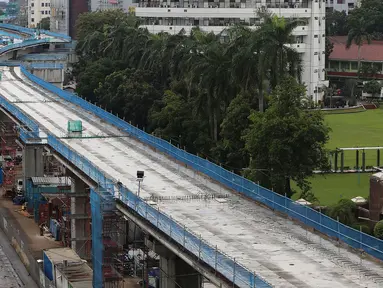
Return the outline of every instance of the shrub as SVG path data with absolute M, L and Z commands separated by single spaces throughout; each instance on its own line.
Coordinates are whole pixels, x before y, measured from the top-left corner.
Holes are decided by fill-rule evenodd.
M 372 232 L 370 228 L 367 224 L 363 223 L 356 223 L 352 225 L 352 229 L 353 228 L 356 230 L 360 231 L 360 229 L 363 233 L 370 234 L 371 236 L 371 232 Z
M 383 220 L 382 220 L 377 223 L 376 224 L 374 228 L 374 233 L 375 237 L 380 238 L 378 239 L 383 239 Z
M 328 215 L 332 218 L 336 220 L 339 219 L 340 222 L 346 225 L 351 226 L 355 223 L 355 217 L 354 212 L 356 208 L 356 204 L 352 201 L 348 199 L 341 199 L 338 203 L 334 205 L 329 208 Z

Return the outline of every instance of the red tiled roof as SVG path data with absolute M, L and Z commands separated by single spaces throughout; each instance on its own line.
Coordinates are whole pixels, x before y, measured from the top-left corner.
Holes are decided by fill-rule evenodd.
M 354 44 L 347 50 L 346 47 L 347 36 L 338 36 L 334 37 L 329 37 L 329 39 L 334 45 L 333 51 L 328 59 L 333 60 L 356 61 L 358 60 L 358 46 Z M 361 60 L 368 61 L 372 61 L 383 62 L 383 41 L 372 41 L 370 45 L 366 42 L 361 48 Z

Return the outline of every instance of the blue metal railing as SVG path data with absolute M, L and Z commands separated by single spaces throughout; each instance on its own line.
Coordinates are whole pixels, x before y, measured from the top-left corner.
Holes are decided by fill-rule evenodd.
M 64 67 L 64 65 L 60 63 L 31 63 L 26 65 L 26 67 L 29 67 L 31 69 L 63 69 Z
M 4 28 L 9 30 L 13 30 L 18 32 L 21 33 L 31 35 L 31 36 L 34 35 L 35 31 L 34 29 L 23 27 L 11 24 L 5 23 L 0 23 L 0 28 Z
M 67 42 L 71 42 L 72 41 L 71 37 L 67 35 L 61 34 L 46 30 L 39 30 L 41 34 L 43 34 L 56 38 L 64 40 Z
M 23 27 L 11 24 L 5 23 L 0 23 L 0 28 L 2 28 L 16 31 L 20 33 L 27 34 L 33 36 L 37 31 L 37 30 L 42 34 L 44 34 L 53 37 L 65 40 L 68 42 L 72 41 L 71 40 L 71 37 L 67 35 L 61 34 L 46 30 L 40 29 L 35 29 Z
M 50 38 L 36 39 L 30 38 L 20 43 L 16 43 L 5 46 L 1 48 L 0 49 L 0 55 L 9 51 L 20 48 L 24 48 L 37 45 L 46 44 L 50 43 Z
M 34 138 L 38 138 L 39 132 L 39 126 L 30 118 L 18 108 L 14 105 L 9 102 L 4 98 L 0 95 L 0 105 L 3 107 L 31 130 L 32 131 L 27 134 Z
M 23 37 L 19 34 L 12 33 L 2 30 L 0 30 L 0 36 L 6 36 L 12 38 L 23 39 Z
M 379 239 L 344 225 L 325 215 L 308 207 L 296 203 L 290 199 L 278 194 L 255 183 L 247 179 L 233 173 L 213 163 L 178 148 L 166 141 L 149 134 L 133 126 L 112 114 L 94 105 L 71 93 L 64 91 L 49 83 L 33 75 L 21 68 L 27 77 L 35 83 L 56 94 L 62 98 L 94 114 L 128 133 L 140 141 L 153 147 L 158 151 L 166 153 L 181 162 L 221 183 L 230 188 L 235 190 L 244 195 L 268 206 L 273 209 L 287 214 L 293 218 L 329 236 L 337 238 L 354 248 L 363 250 L 367 253 L 383 261 L 383 241 Z
M 154 225 L 177 242 L 194 255 L 240 287 L 272 287 L 270 284 L 219 250 L 211 247 L 207 242 L 170 217 L 163 212 L 152 207 L 125 187 L 120 191 L 120 200 Z M 49 134 L 48 139 L 48 144 L 92 179 L 105 189 L 110 190 L 110 195 L 116 194 L 111 187 L 114 187 L 113 181 L 109 179 L 92 163 L 87 159 L 71 149 L 53 136 Z M 99 230 L 96 226 L 94 229 Z
M 51 53 L 48 54 L 41 53 L 37 54 L 27 54 L 22 56 L 21 59 L 25 61 L 35 60 L 46 61 L 52 61 L 63 60 L 63 61 L 67 60 L 68 56 L 68 55 L 63 53 L 59 54 L 55 54 Z

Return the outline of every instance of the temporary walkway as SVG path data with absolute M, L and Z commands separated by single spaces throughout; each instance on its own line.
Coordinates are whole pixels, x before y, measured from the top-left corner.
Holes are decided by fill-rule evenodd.
M 241 265 L 269 282 L 272 287 L 383 287 L 383 270 L 381 265 L 361 257 L 359 253 L 353 253 L 346 249 L 337 247 L 334 243 L 323 239 L 288 220 L 278 216 L 271 210 L 264 208 L 203 176 L 175 162 L 136 140 L 133 133 L 129 135 L 87 110 L 71 103 L 31 82 L 28 78 L 38 82 L 34 77 L 18 67 L 13 68 L 3 67 L 3 78 L 0 84 L 0 95 L 8 102 L 0 101 L 2 106 L 9 111 L 9 104 L 31 118 L 40 126 L 38 134 L 42 137 L 49 135 L 48 144 L 51 145 L 92 178 L 99 177 L 94 169 L 101 171 L 106 178 L 115 182 L 120 181 L 131 191 L 136 192 L 138 188 L 136 178 L 137 169 L 145 171 L 145 176 L 140 196 L 159 199 L 159 209 L 194 233 L 198 239 L 199 235 L 213 248 L 209 250 L 193 245 L 185 247 L 194 254 L 196 249 L 203 253 L 214 252 L 214 247 L 236 259 L 232 262 L 220 254 L 221 262 L 215 267 L 210 261 L 209 255 L 201 255 L 201 259 L 230 279 L 235 275 L 233 280 L 240 287 L 254 287 L 254 281 L 251 274 L 247 274 Z M 82 138 L 68 138 L 66 127 L 68 120 L 81 120 L 84 128 Z M 118 197 L 132 208 L 132 203 L 126 202 L 133 197 L 118 193 Z M 257 277 L 257 287 L 267 286 L 266 282 Z M 180 234 L 174 229 L 172 238 L 180 242 Z M 153 214 L 146 210 L 147 217 Z M 189 244 L 195 240 L 188 238 Z M 340 228 L 335 227 L 340 235 Z M 153 224 L 155 219 L 149 219 Z M 142 142 L 146 140 L 140 136 Z

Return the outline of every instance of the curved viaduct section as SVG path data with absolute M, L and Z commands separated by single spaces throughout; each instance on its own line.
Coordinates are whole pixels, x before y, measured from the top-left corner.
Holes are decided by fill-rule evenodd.
M 30 74 L 22 67 L 2 67 L 3 78 L 0 82 L 0 105 L 21 122 L 29 127 L 29 131 L 23 130 L 21 137 L 24 141 L 41 141 L 45 142 L 101 186 L 113 186 L 114 196 L 122 210 L 135 210 L 146 223 L 166 234 L 190 253 L 198 256 L 199 260 L 239 287 L 383 287 L 383 270 L 380 262 L 370 260 L 352 251 L 347 247 L 338 247 L 334 241 L 326 240 L 288 219 L 277 215 L 273 210 L 281 212 L 332 237 L 337 237 L 352 247 L 360 249 L 381 259 L 381 242 L 367 235 L 348 236 L 349 231 L 339 223 L 333 224 L 332 220 L 304 207 L 295 204 L 261 187 L 221 169 L 214 172 L 206 172 L 210 177 L 197 172 L 213 171 L 213 164 L 182 151 L 133 127 L 99 108 L 53 86 Z M 84 128 L 83 138 L 68 138 L 66 128 L 68 120 L 81 120 Z M 133 192 L 137 191 L 136 170 L 144 170 L 146 176 L 138 199 Z M 159 208 L 152 208 L 144 199 L 155 199 Z M 117 182 L 125 187 L 116 192 Z M 254 200 L 270 207 L 255 205 Z M 186 233 L 181 227 L 188 228 Z

